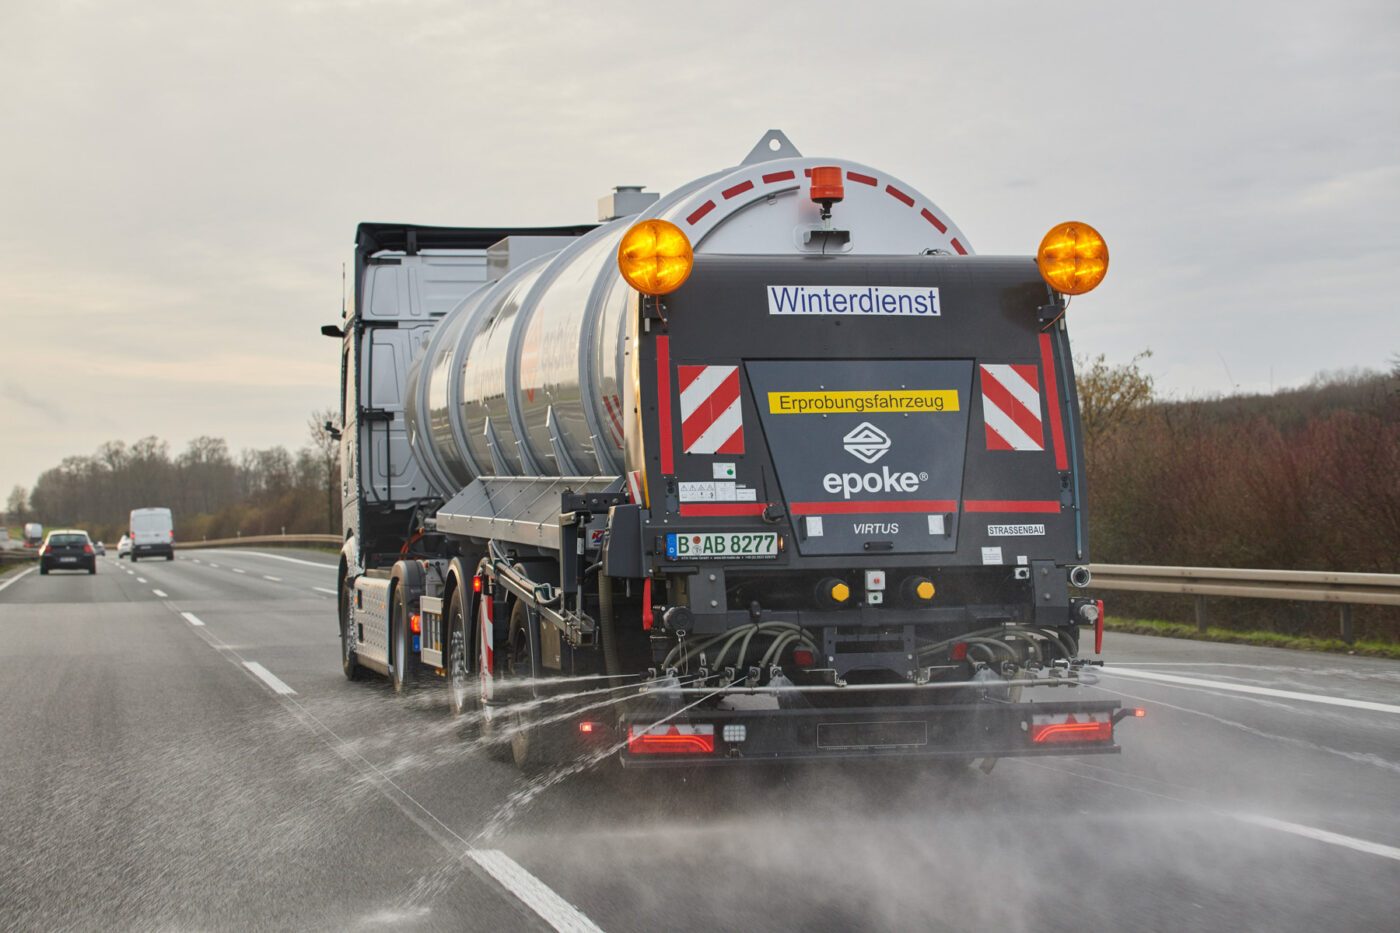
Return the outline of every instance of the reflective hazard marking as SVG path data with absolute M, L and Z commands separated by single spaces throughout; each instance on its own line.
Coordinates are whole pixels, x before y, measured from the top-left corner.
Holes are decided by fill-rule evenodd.
M 987 450 L 1044 451 L 1044 441 L 1037 367 L 1033 364 L 995 364 L 980 366 L 983 408 Z
M 688 454 L 726 454 L 741 455 L 745 452 L 738 367 L 731 365 L 683 365 L 678 367 L 683 451 Z

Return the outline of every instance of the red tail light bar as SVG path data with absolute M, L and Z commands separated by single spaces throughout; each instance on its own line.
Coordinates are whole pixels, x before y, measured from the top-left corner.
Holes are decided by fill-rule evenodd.
M 635 755 L 650 754 L 712 754 L 715 749 L 715 733 L 713 724 L 667 724 L 648 726 L 630 726 L 628 738 L 628 752 Z

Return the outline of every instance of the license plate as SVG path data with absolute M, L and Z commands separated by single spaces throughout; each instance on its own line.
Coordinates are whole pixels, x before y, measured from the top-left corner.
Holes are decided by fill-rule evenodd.
M 667 535 L 667 557 L 673 560 L 704 559 L 767 559 L 776 558 L 778 554 L 778 534 L 774 532 L 698 533 L 691 534 L 675 533 Z
M 61 557 L 60 560 L 61 563 L 74 563 L 77 561 L 77 557 Z

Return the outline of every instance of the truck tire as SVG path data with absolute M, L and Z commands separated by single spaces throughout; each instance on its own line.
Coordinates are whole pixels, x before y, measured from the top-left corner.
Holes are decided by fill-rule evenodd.
M 338 600 L 340 636 L 342 655 L 342 669 L 346 678 L 352 682 L 364 678 L 365 669 L 359 665 L 354 645 L 354 632 L 351 606 L 353 597 L 353 592 L 347 579 L 342 575 Z
M 409 614 L 406 595 L 407 589 L 402 585 L 396 585 L 390 604 L 390 644 L 391 654 L 390 679 L 394 692 L 401 697 L 412 693 L 420 680 L 420 667 L 419 660 L 412 650 L 412 635 L 409 624 Z
M 472 630 L 466 613 L 463 596 L 463 587 L 459 586 L 454 589 L 447 606 L 448 645 L 446 662 L 449 709 L 453 717 L 457 717 L 480 708 L 480 696 L 478 680 L 472 676 Z
M 538 772 L 560 764 L 566 758 L 564 741 L 569 723 L 538 722 L 560 713 L 559 707 L 543 707 L 524 712 L 518 710 L 519 704 L 535 692 L 522 690 L 512 698 L 518 702 L 507 708 L 510 739 L 509 746 L 511 759 L 520 771 L 527 774 Z M 531 679 L 535 668 L 532 656 L 529 613 L 523 602 L 517 600 L 512 607 L 509 631 L 507 677 L 513 680 Z

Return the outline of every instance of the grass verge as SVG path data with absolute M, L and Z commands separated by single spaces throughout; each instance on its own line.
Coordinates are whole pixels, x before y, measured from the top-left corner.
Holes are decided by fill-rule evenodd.
M 1310 636 L 1296 636 L 1264 631 L 1242 631 L 1213 627 L 1201 634 L 1194 625 L 1150 620 L 1115 620 L 1111 618 L 1105 620 L 1105 628 L 1110 631 L 1167 637 L 1345 654 L 1351 654 L 1400 660 L 1400 643 L 1357 640 L 1355 644 L 1349 645 L 1339 639 L 1321 638 Z

